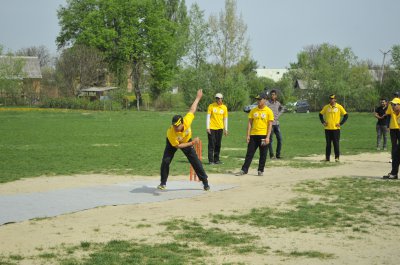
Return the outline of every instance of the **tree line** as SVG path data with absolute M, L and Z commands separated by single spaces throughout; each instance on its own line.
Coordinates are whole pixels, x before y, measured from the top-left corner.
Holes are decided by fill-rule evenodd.
M 205 100 L 200 103 L 199 108 L 204 110 L 217 91 L 223 93 L 225 102 L 231 110 L 238 110 L 250 102 L 253 96 L 266 89 L 279 89 L 282 102 L 291 102 L 301 99 L 307 99 L 314 110 L 318 110 L 326 101 L 327 95 L 335 93 L 348 110 L 361 111 L 371 111 L 380 97 L 391 97 L 393 92 L 399 90 L 400 45 L 393 45 L 391 50 L 392 60 L 383 67 L 359 60 L 350 48 L 341 49 L 332 44 L 326 43 L 308 46 L 298 53 L 296 62 L 291 63 L 289 70 L 280 81 L 276 82 L 267 78 L 261 78 L 256 75 L 257 63 L 251 56 L 247 27 L 241 15 L 238 14 L 235 0 L 226 0 L 224 10 L 206 17 L 198 5 L 194 4 L 188 9 L 184 0 L 69 0 L 65 6 L 59 8 L 58 16 L 61 29 L 56 40 L 60 53 L 56 59 L 52 61 L 47 50 L 44 46 L 21 49 L 13 54 L 18 55 L 39 56 L 43 77 L 42 86 L 48 90 L 57 88 L 61 97 L 76 97 L 81 88 L 92 86 L 103 86 L 111 84 L 120 88 L 117 96 L 119 100 L 124 98 L 121 94 L 129 95 L 126 88 L 131 85 L 133 94 L 136 99 L 136 108 L 140 109 L 145 93 L 154 101 L 153 106 L 161 106 L 169 110 L 179 104 L 177 99 L 171 100 L 170 92 L 174 87 L 179 89 L 179 99 L 188 104 L 192 102 L 199 87 L 203 88 Z M 6 67 L 0 61 L 0 90 L 4 97 L 6 91 L 12 91 L 18 82 L 10 83 L 7 79 Z M 294 89 L 295 80 L 302 80 L 307 89 Z M 380 79 L 384 73 L 383 81 L 374 79 L 372 73 L 378 73 Z

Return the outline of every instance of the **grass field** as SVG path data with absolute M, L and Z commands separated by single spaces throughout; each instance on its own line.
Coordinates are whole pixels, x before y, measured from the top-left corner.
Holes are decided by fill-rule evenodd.
M 153 176 L 159 174 L 160 163 L 165 145 L 166 131 L 175 112 L 97 112 L 48 110 L 46 111 L 0 111 L 0 125 L 0 182 L 8 182 L 22 178 L 49 175 L 67 175 L 81 173 L 108 173 Z M 281 128 L 283 136 L 283 148 L 282 155 L 287 159 L 297 156 L 307 156 L 313 154 L 324 154 L 325 142 L 323 130 L 318 118 L 318 112 L 307 114 L 284 114 L 281 118 Z M 223 138 L 221 154 L 224 164 L 217 167 L 206 166 L 207 172 L 225 173 L 240 168 L 246 151 L 245 135 L 247 120 L 247 114 L 243 112 L 234 112 L 229 115 L 229 136 Z M 342 129 L 341 154 L 350 154 L 373 151 L 375 146 L 375 120 L 370 113 L 350 113 L 348 121 Z M 203 141 L 203 158 L 206 158 L 207 146 L 207 138 L 205 130 L 205 112 L 198 112 L 192 126 L 195 136 L 199 136 Z M 189 168 L 186 158 L 181 152 L 177 152 L 170 174 L 188 174 Z

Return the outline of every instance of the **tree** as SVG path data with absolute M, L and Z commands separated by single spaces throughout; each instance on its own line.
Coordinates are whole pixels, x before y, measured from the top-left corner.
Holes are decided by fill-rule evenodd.
M 190 9 L 189 22 L 190 20 L 189 27 L 188 52 L 187 57 L 189 65 L 194 67 L 195 69 L 199 69 L 202 64 L 206 63 L 208 55 L 209 55 L 208 46 L 211 40 L 210 37 L 211 37 L 208 23 L 204 20 L 204 11 L 200 9 L 197 3 L 194 3 Z
M 63 90 L 64 94 L 68 96 L 77 95 L 79 88 L 100 85 L 104 85 L 103 81 L 105 80 L 106 67 L 103 55 L 95 48 L 89 47 L 82 45 L 75 45 L 74 47 L 63 50 L 63 51 L 56 65 L 57 72 L 62 76 L 61 89 Z
M 18 56 L 31 56 L 38 57 L 39 59 L 39 64 L 41 68 L 51 66 L 52 59 L 49 51 L 46 46 L 42 45 L 40 46 L 34 46 L 26 48 L 22 48 L 14 53 Z
M 61 28 L 61 32 L 57 38 L 58 48 L 76 44 L 83 44 L 91 47 L 95 47 L 104 53 L 113 73 L 117 76 L 118 85 L 124 84 L 126 80 L 126 72 L 132 80 L 138 103 L 142 95 L 140 85 L 144 73 L 148 72 L 153 81 L 151 86 L 154 93 L 158 93 L 167 87 L 172 77 L 178 60 L 184 50 L 183 48 L 185 32 L 185 8 L 184 1 L 173 0 L 169 1 L 158 0 L 70 0 L 66 7 L 62 7 L 58 12 Z
M 243 20 L 242 16 L 237 16 L 236 1 L 234 0 L 225 0 L 225 12 L 221 11 L 218 18 L 214 15 L 210 16 L 209 22 L 212 36 L 211 52 L 215 59 L 217 64 L 221 65 L 223 78 L 225 77 L 230 67 L 236 65 L 243 57 L 247 57 L 249 53 L 249 42 L 246 36 L 247 27 Z
M 20 97 L 23 90 L 23 82 L 24 74 L 23 69 L 25 62 L 20 58 L 16 58 L 10 53 L 3 56 L 2 53 L 3 48 L 0 45 L 0 97 L 2 97 L 4 106 L 8 104 L 7 99 L 11 100 L 13 104 L 17 105 L 19 103 L 18 100 Z
M 325 43 L 324 44 L 306 47 L 305 50 L 298 54 L 298 62 L 294 64 L 291 64 L 291 68 L 299 70 L 307 83 L 311 92 L 308 99 L 314 102 L 314 110 L 322 106 L 326 100 L 327 95 L 332 94 L 337 94 L 343 97 L 345 106 L 346 98 L 350 95 L 348 79 L 349 80 L 351 65 L 355 62 L 356 58 L 350 48 L 345 48 L 342 50 L 336 46 Z

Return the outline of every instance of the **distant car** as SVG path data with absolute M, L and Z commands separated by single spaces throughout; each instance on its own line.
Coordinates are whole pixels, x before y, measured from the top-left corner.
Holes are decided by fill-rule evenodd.
M 296 102 L 294 108 L 294 112 L 299 113 L 309 113 L 310 110 L 310 106 L 307 100 L 301 100 Z
M 253 108 L 257 107 L 258 103 L 259 102 L 255 102 L 250 105 L 245 106 L 243 109 L 244 112 L 249 113 Z

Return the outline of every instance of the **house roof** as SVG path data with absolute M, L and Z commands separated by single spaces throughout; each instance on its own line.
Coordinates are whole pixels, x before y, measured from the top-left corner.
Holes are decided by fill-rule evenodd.
M 90 88 L 85 88 L 80 90 L 80 92 L 102 92 L 112 90 L 118 88 L 116 87 L 88 87 Z
M 38 57 L 22 56 L 0 56 L 0 64 L 6 64 L 10 66 L 12 66 L 17 63 L 18 60 L 22 60 L 24 63 L 22 70 L 22 76 L 13 76 L 10 78 L 19 79 L 25 79 L 23 78 L 32 79 L 41 79 L 42 77 L 39 61 Z
M 256 69 L 257 75 L 259 77 L 265 77 L 271 79 L 276 82 L 282 79 L 283 75 L 288 72 L 288 69 L 272 69 L 263 68 L 259 69 Z

